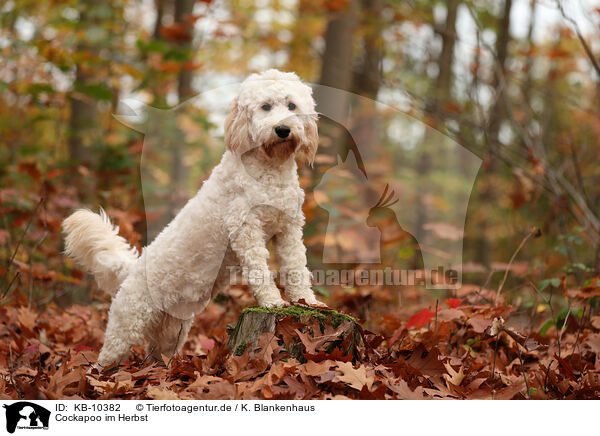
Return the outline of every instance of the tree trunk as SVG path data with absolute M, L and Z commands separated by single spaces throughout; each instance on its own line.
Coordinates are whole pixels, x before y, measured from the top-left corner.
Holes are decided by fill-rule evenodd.
M 325 50 L 322 56 L 322 65 L 320 78 L 319 82 L 321 85 L 334 87 L 350 91 L 352 82 L 352 63 L 353 43 L 354 33 L 356 29 L 356 0 L 350 0 L 345 9 L 331 14 L 327 26 L 325 38 Z M 328 104 L 324 100 L 321 104 Z
M 496 203 L 497 199 L 494 176 L 497 167 L 495 153 L 499 144 L 499 133 L 501 124 L 505 118 L 506 93 L 504 88 L 506 83 L 505 72 L 508 47 L 510 40 L 510 14 L 512 6 L 512 0 L 505 0 L 503 14 L 498 20 L 496 46 L 495 44 L 496 60 L 494 67 L 493 86 L 496 92 L 496 99 L 490 111 L 489 121 L 487 131 L 487 145 L 488 149 L 487 158 L 483 168 L 483 179 L 484 185 L 478 200 L 480 207 L 487 207 Z M 489 266 L 491 262 L 491 254 L 493 247 L 490 240 L 486 234 L 490 224 L 485 214 L 479 224 L 479 238 L 476 247 L 476 257 L 484 266 Z
M 232 350 L 235 355 L 242 355 L 248 345 L 253 345 L 263 333 L 270 333 L 274 332 L 277 318 L 277 314 L 268 312 L 259 312 L 250 311 L 241 313 L 236 325 L 232 331 L 227 346 Z
M 68 141 L 69 159 L 76 165 L 84 165 L 89 166 L 92 162 L 90 150 L 85 147 L 86 139 L 91 139 L 90 136 L 93 132 L 94 128 L 98 123 L 98 112 L 93 101 L 85 96 L 71 95 L 69 99 L 70 103 L 70 111 Z M 76 67 L 76 74 L 73 88 L 78 89 L 90 83 L 90 76 L 84 72 L 85 66 L 79 63 Z
M 354 75 L 354 91 L 361 95 L 376 100 L 379 89 L 381 80 L 381 63 L 383 55 L 382 27 L 383 23 L 380 17 L 383 4 L 381 0 L 363 0 L 361 16 L 363 20 L 362 26 L 364 31 L 363 42 L 363 49 L 362 62 L 356 75 Z
M 189 35 L 189 39 L 180 42 L 180 46 L 185 49 L 190 49 L 192 44 L 193 32 L 193 27 L 188 19 L 192 14 L 195 0 L 176 0 L 175 4 L 174 21 L 185 26 Z M 193 95 L 192 80 L 192 70 L 184 68 L 181 68 L 178 77 L 178 99 L 180 103 Z
M 509 29 L 510 25 L 510 14 L 512 6 L 512 0 L 505 0 L 503 14 L 500 18 L 498 23 L 496 43 L 495 47 L 496 55 L 496 64 L 494 70 L 494 75 L 493 86 L 496 92 L 496 97 L 495 102 L 490 113 L 488 132 L 491 147 L 496 147 L 500 125 L 505 118 L 505 77 L 506 62 L 510 37 Z
M 376 114 L 376 108 L 375 103 L 381 82 L 381 65 L 383 54 L 382 26 L 381 11 L 383 4 L 381 0 L 363 0 L 361 14 L 362 21 L 361 25 L 363 37 L 361 62 L 356 73 L 353 78 L 353 91 L 357 94 L 369 98 L 358 100 L 359 104 L 353 106 L 352 133 L 353 138 L 356 143 L 361 155 L 361 159 L 367 162 L 377 158 L 382 148 L 381 140 L 383 128 L 381 128 L 379 118 Z
M 449 0 L 447 6 L 446 21 L 443 29 L 440 33 L 442 40 L 442 48 L 437 60 L 438 68 L 438 74 L 435 84 L 434 97 L 426 106 L 425 111 L 435 125 L 443 121 L 443 107 L 451 97 L 452 75 L 452 69 L 456 36 L 456 22 L 459 0 Z M 422 179 L 427 179 L 427 174 L 431 169 L 431 162 L 429 144 L 436 143 L 431 136 L 433 132 L 432 128 L 427 128 L 417 163 L 417 172 Z M 423 186 L 423 193 L 417 197 L 415 210 L 417 227 L 414 237 L 419 241 L 423 241 L 424 231 L 423 226 L 428 220 L 427 208 L 423 194 L 427 192 L 427 188 Z M 419 260 L 415 252 L 412 265 L 417 265 Z
M 97 162 L 96 151 L 92 146 L 99 137 L 100 131 L 99 127 L 100 121 L 96 101 L 79 91 L 94 83 L 94 68 L 85 60 L 79 60 L 75 66 L 75 78 L 69 98 L 70 113 L 68 123 L 67 140 L 69 160 L 74 167 L 83 166 L 94 169 Z M 92 201 L 96 191 L 96 178 L 82 179 L 77 172 L 71 172 L 72 181 L 79 186 L 78 195 L 87 201 Z M 80 19 L 83 26 L 91 22 L 88 11 L 94 4 L 88 0 L 81 2 Z M 85 41 L 77 43 L 76 52 L 88 52 L 94 54 L 98 49 Z
M 324 323 L 329 323 L 335 328 L 345 323 L 348 328 L 341 329 L 339 333 L 341 338 L 350 331 L 355 337 L 359 335 L 360 327 L 357 323 L 357 319 L 349 315 L 333 310 L 302 306 L 290 306 L 281 308 L 252 307 L 244 309 L 235 325 L 228 327 L 229 338 L 227 346 L 236 355 L 242 355 L 247 347 L 255 345 L 262 334 L 275 332 L 279 321 L 290 317 L 295 321 L 306 325 L 316 320 L 322 327 Z
M 184 164 L 185 142 L 183 135 L 178 135 L 172 146 L 172 159 L 171 180 L 174 194 L 171 198 L 173 203 L 170 208 L 171 212 L 169 219 L 173 218 L 179 205 L 179 199 L 187 196 L 185 183 L 186 184 L 188 173 L 187 169 Z M 192 13 L 195 0 L 175 0 L 174 19 L 175 23 L 181 24 L 186 28 L 189 38 L 178 42 L 180 48 L 189 52 L 192 44 L 193 34 L 193 27 L 188 19 Z M 193 96 L 192 79 L 192 70 L 189 69 L 182 65 L 177 77 L 177 92 L 179 105 L 187 99 Z
M 68 148 L 70 160 L 76 165 L 84 164 L 88 166 L 91 162 L 90 150 L 85 148 L 85 142 L 91 140 L 90 135 L 93 131 L 94 127 L 98 125 L 98 115 L 95 103 L 92 99 L 80 94 L 72 93 L 69 98 L 70 104 L 70 112 L 68 138 Z M 83 60 L 75 65 L 75 79 L 73 85 L 73 90 L 81 89 L 90 84 L 93 79 L 91 71 L 94 71 Z M 90 21 L 88 9 L 94 5 L 88 0 L 84 0 L 81 5 L 80 16 L 80 21 L 84 27 Z M 94 52 L 94 47 L 89 46 L 86 42 L 79 42 L 77 45 L 77 52 L 87 51 Z
M 456 38 L 456 22 L 458 7 L 461 1 L 457 0 L 449 0 L 447 4 L 447 9 L 445 25 L 441 33 L 442 41 L 442 49 L 437 61 L 439 74 L 436 79 L 436 86 L 434 104 L 431 111 L 434 116 L 439 116 L 444 104 L 450 99 L 452 82 L 452 67 L 453 63 Z
M 156 17 L 154 27 L 152 38 L 155 40 L 161 39 L 161 30 L 165 8 L 165 0 L 155 0 Z
M 343 131 L 337 123 L 330 122 L 328 118 L 344 120 L 347 112 L 349 102 L 347 96 L 340 97 L 337 93 L 333 95 L 327 87 L 337 88 L 348 91 L 352 91 L 353 69 L 353 43 L 357 17 L 357 0 L 349 0 L 344 9 L 330 13 L 325 36 L 325 48 L 322 58 L 322 65 L 319 83 L 323 87 L 318 87 L 315 91 L 315 99 L 317 103 L 317 110 L 324 115 L 320 122 L 320 135 L 326 141 L 321 141 L 322 147 L 321 152 L 334 157 L 338 154 L 343 154 L 342 147 Z

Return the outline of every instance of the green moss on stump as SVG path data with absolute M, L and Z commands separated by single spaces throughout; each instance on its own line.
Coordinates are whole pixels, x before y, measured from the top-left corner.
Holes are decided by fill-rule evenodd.
M 230 336 L 228 343 L 228 347 L 237 355 L 242 355 L 248 344 L 254 343 L 260 334 L 268 331 L 272 332 L 275 328 L 276 320 L 290 316 L 300 319 L 305 319 L 312 318 L 318 320 L 321 325 L 325 323 L 331 323 L 335 328 L 345 322 L 357 323 L 357 319 L 349 315 L 333 310 L 324 309 L 301 306 L 290 306 L 279 308 L 270 308 L 255 306 L 247 308 L 242 311 L 237 323 L 228 329 Z
M 334 323 L 338 322 L 338 324 L 346 321 L 353 322 L 357 322 L 358 320 L 350 315 L 333 310 L 324 309 L 300 306 L 290 306 L 279 308 L 269 308 L 256 306 L 246 308 L 242 312 L 242 317 L 245 313 L 254 312 L 274 314 L 278 317 L 282 317 L 293 316 L 297 318 L 308 317 L 316 318 L 320 320 L 330 320 Z

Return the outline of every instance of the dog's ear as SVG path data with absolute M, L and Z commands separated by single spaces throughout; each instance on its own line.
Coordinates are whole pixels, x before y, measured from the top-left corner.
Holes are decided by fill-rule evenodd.
M 230 113 L 227 117 L 225 122 L 224 141 L 228 150 L 235 153 L 239 153 L 250 143 L 249 126 L 249 117 L 245 110 L 239 107 L 238 100 L 237 97 L 232 104 Z
M 318 130 L 316 120 L 317 119 L 310 115 L 306 117 L 305 123 L 304 136 L 301 142 L 299 147 L 301 152 L 305 154 L 311 166 L 312 166 L 314 161 L 318 146 L 319 139 L 318 134 Z

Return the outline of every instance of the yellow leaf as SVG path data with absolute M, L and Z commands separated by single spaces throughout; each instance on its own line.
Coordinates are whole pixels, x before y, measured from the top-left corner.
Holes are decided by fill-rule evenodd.
M 154 386 L 150 386 L 147 390 L 147 395 L 151 398 L 157 400 L 178 400 L 179 396 L 174 392 L 168 389 L 162 389 L 159 387 Z
M 455 386 L 459 386 L 462 382 L 465 377 L 464 371 L 464 367 L 462 365 L 457 373 L 448 362 L 444 364 L 444 365 L 448 373 L 443 375 L 446 380 L 450 383 Z
M 346 383 L 351 387 L 360 391 L 365 385 L 370 389 L 374 381 L 373 375 L 367 375 L 366 367 L 362 365 L 355 369 L 350 362 L 338 362 L 338 369 L 343 375 L 337 375 L 334 381 L 340 381 Z

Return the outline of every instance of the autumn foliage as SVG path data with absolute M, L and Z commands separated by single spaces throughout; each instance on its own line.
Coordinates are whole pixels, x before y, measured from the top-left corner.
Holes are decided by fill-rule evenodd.
M 600 10 L 581 2 L 517 2 L 304 0 L 294 2 L 132 1 L 39 0 L 2 2 L 0 19 L 0 399 L 212 398 L 515 399 L 600 399 L 600 188 L 598 176 L 600 149 L 598 24 Z M 460 242 L 462 285 L 459 289 L 431 290 L 416 286 L 314 286 L 322 302 L 357 319 L 360 328 L 295 318 L 281 318 L 275 330 L 237 356 L 227 348 L 229 327 L 254 300 L 245 286 L 233 285 L 198 315 L 181 354 L 152 363 L 143 348 L 135 348 L 122 366 L 100 373 L 92 367 L 102 343 L 110 301 L 84 272 L 62 255 L 61 221 L 75 209 L 103 207 L 129 243 L 139 249 L 153 239 L 151 229 L 162 229 L 176 209 L 196 191 L 223 153 L 222 128 L 225 113 L 215 113 L 213 104 L 182 104 L 198 94 L 241 80 L 252 72 L 273 67 L 296 72 L 306 82 L 339 88 L 379 102 L 372 105 L 333 108 L 354 116 L 343 135 L 322 115 L 319 121 L 320 147 L 313 166 L 300 165 L 300 184 L 306 190 L 304 239 L 310 269 L 322 268 L 325 248 L 381 254 L 380 269 L 418 266 L 420 253 L 444 251 L 432 246 L 415 247 L 393 210 L 375 202 L 387 185 L 397 198 L 388 198 L 410 223 L 418 222 L 445 242 Z M 147 123 L 165 136 L 149 138 L 117 121 L 121 100 L 133 96 L 163 114 Z M 324 189 L 321 178 L 342 158 L 348 163 L 349 150 L 365 152 L 352 157 L 369 178 L 365 193 L 343 178 Z M 355 224 L 361 207 L 366 206 L 368 228 L 382 232 L 373 248 L 352 225 L 326 233 L 331 211 Z M 453 228 L 433 217 L 451 217 L 467 187 L 466 219 Z M 475 181 L 465 181 L 466 155 L 482 158 Z M 461 145 L 455 153 L 440 153 L 438 139 Z M 315 98 L 325 104 L 334 102 L 315 89 Z M 217 95 L 224 108 L 233 96 Z M 336 204 L 336 211 L 322 208 L 328 200 Z M 359 269 L 362 265 L 346 264 L 337 269 Z
M 19 306 L 3 306 L 0 312 L 0 364 L 2 373 L 0 398 L 55 399 L 329 399 L 349 398 L 370 399 L 576 399 L 597 398 L 599 394 L 600 316 L 571 316 L 559 330 L 554 329 L 544 337 L 534 332 L 507 326 L 515 308 L 502 304 L 494 306 L 487 300 L 494 295 L 487 290 L 463 294 L 461 306 L 439 308 L 437 312 L 421 311 L 407 321 L 391 315 L 383 316 L 377 323 L 378 334 L 362 329 L 356 335 L 349 321 L 334 327 L 329 323 L 291 317 L 279 320 L 275 333 L 266 333 L 240 356 L 233 355 L 227 347 L 227 325 L 236 319 L 242 307 L 239 303 L 250 301 L 245 288 L 234 288 L 231 293 L 238 298 L 225 299 L 198 316 L 182 353 L 163 362 L 149 362 L 143 349 L 135 349 L 123 366 L 110 368 L 103 373 L 91 368 L 102 342 L 106 316 L 105 307 L 75 305 L 65 310 L 53 304 L 40 310 Z

